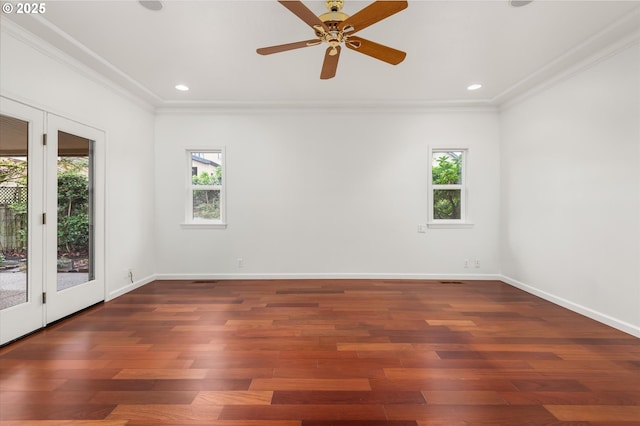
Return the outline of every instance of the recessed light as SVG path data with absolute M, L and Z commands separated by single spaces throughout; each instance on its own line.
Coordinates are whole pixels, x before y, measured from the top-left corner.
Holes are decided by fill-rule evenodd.
M 510 0 L 509 3 L 512 7 L 522 7 L 532 3 L 533 0 Z
M 177 84 L 174 88 L 180 91 L 188 91 L 189 89 L 189 87 L 183 84 Z
M 155 0 L 140 0 L 139 3 L 140 4 L 147 9 L 153 11 L 159 11 L 163 8 L 163 4 L 161 1 Z
M 472 84 L 467 87 L 467 90 L 470 91 L 474 91 L 479 89 L 483 87 L 481 86 L 483 85 L 475 83 L 477 84 Z

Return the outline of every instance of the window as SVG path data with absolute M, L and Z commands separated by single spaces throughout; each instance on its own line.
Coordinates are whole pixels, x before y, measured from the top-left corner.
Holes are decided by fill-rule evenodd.
M 467 151 L 463 149 L 432 149 L 430 157 L 430 181 L 429 224 L 433 226 L 444 225 L 444 226 L 468 224 L 467 219 L 467 200 L 466 175 L 465 171 L 466 165 Z
M 210 150 L 187 150 L 187 189 L 186 212 L 186 225 L 192 225 L 216 227 L 225 227 L 224 157 L 224 149 L 212 149 Z

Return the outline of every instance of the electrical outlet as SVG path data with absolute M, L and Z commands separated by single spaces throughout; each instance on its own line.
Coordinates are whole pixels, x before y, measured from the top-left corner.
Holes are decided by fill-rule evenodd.
M 244 266 L 244 259 L 242 258 L 238 258 L 237 260 L 237 264 L 238 268 L 243 268 Z
M 467 268 L 469 268 L 469 261 L 470 260 L 466 259 L 464 261 L 464 266 L 465 270 Z
M 475 268 L 480 268 L 480 261 L 476 259 L 474 263 Z
M 426 224 L 418 224 L 417 231 L 419 233 L 426 233 L 427 228 Z

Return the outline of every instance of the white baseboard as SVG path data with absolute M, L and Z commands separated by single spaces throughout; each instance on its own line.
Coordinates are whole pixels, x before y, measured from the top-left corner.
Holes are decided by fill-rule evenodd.
M 640 327 L 610 316 L 536 288 L 504 275 L 496 274 L 446 274 L 370 273 L 248 273 L 241 274 L 228 273 L 224 274 L 155 274 L 122 287 L 109 293 L 107 301 L 114 299 L 144 285 L 156 280 L 269 280 L 280 279 L 284 280 L 291 279 L 361 279 L 394 280 L 465 280 L 470 281 L 493 280 L 499 280 L 541 298 L 627 333 L 640 338 Z
M 136 289 L 157 279 L 155 275 L 151 275 L 142 279 L 126 285 L 116 290 L 109 292 L 105 301 L 109 301 L 114 299 L 131 291 Z
M 243 273 L 227 273 L 225 274 L 156 274 L 154 279 L 161 280 L 269 280 L 280 279 L 284 280 L 291 279 L 367 279 L 390 280 L 399 280 L 403 279 L 412 280 L 500 280 L 501 276 L 497 274 L 423 274 L 417 273 L 413 274 L 409 273 Z
M 280 279 L 284 280 L 291 279 L 361 279 L 398 280 L 465 280 L 470 281 L 493 280 L 499 280 L 522 290 L 592 319 L 632 335 L 640 338 L 640 327 L 602 313 L 541 290 L 504 275 L 496 274 L 422 274 L 392 273 L 265 273 L 258 274 L 254 273 L 237 274 L 227 273 L 225 274 L 155 274 L 122 287 L 109 293 L 107 301 L 114 299 L 144 285 L 156 280 L 269 280 Z
M 536 288 L 511 278 L 503 275 L 499 279 L 508 284 L 534 295 L 575 312 L 624 332 L 640 338 L 640 327 L 634 325 L 573 302 Z
M 390 280 L 496 280 L 501 280 L 501 275 L 491 274 L 414 274 L 392 273 L 387 274 L 375 273 L 282 273 L 276 274 L 270 273 L 254 274 L 250 273 L 240 274 L 228 274 L 154 274 L 142 279 L 126 285 L 110 292 L 105 301 L 109 301 L 156 280 L 271 280 L 280 279 L 284 280 L 291 279 L 367 279 Z
M 391 273 L 389 274 L 371 273 L 282 273 L 276 274 L 270 273 L 254 274 L 250 273 L 240 274 L 154 274 L 142 279 L 126 285 L 110 292 L 105 301 L 109 301 L 156 280 L 271 280 L 280 279 L 284 280 L 291 279 L 364 279 L 399 280 L 403 279 L 412 280 L 500 280 L 502 276 L 494 274 L 416 274 Z

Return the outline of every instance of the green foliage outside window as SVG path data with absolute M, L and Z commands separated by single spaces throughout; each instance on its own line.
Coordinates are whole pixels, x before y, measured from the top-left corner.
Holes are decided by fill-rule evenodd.
M 87 158 L 63 158 L 59 160 L 58 183 L 58 252 L 63 253 L 72 253 L 87 254 L 89 250 L 89 219 L 88 215 L 89 201 L 88 179 L 86 173 L 88 167 Z M 0 182 L 9 182 L 22 187 L 27 187 L 27 162 L 14 160 L 9 158 L 2 158 L 0 162 Z M 24 250 L 27 246 L 27 218 L 28 206 L 26 201 L 17 201 L 8 206 L 18 220 L 24 224 L 16 230 L 17 241 Z
M 217 190 L 193 190 L 193 215 L 194 219 L 220 219 L 220 192 Z
M 196 219 L 220 219 L 220 191 L 216 189 L 198 189 L 193 191 L 193 217 Z M 216 167 L 213 173 L 202 172 L 198 175 L 192 177 L 192 181 L 193 185 L 209 185 L 216 186 L 222 184 L 222 167 Z
M 216 167 L 214 173 L 207 173 L 206 171 L 202 171 L 198 176 L 192 176 L 192 181 L 193 185 L 221 185 L 222 181 L 222 171 L 221 167 Z
M 0 158 L 0 183 L 9 182 L 15 183 L 21 186 L 26 186 L 27 178 L 27 161 L 17 161 L 11 158 Z
M 433 185 L 458 185 L 462 183 L 462 156 L 456 153 L 439 153 L 436 158 L 437 164 L 432 166 L 432 181 Z M 461 219 L 461 189 L 434 189 L 433 194 L 433 210 L 434 219 L 442 219 L 449 220 Z
M 58 174 L 58 251 L 67 253 L 74 252 L 88 254 L 89 238 L 89 220 L 88 213 L 89 201 L 88 178 L 82 174 L 67 171 Z

